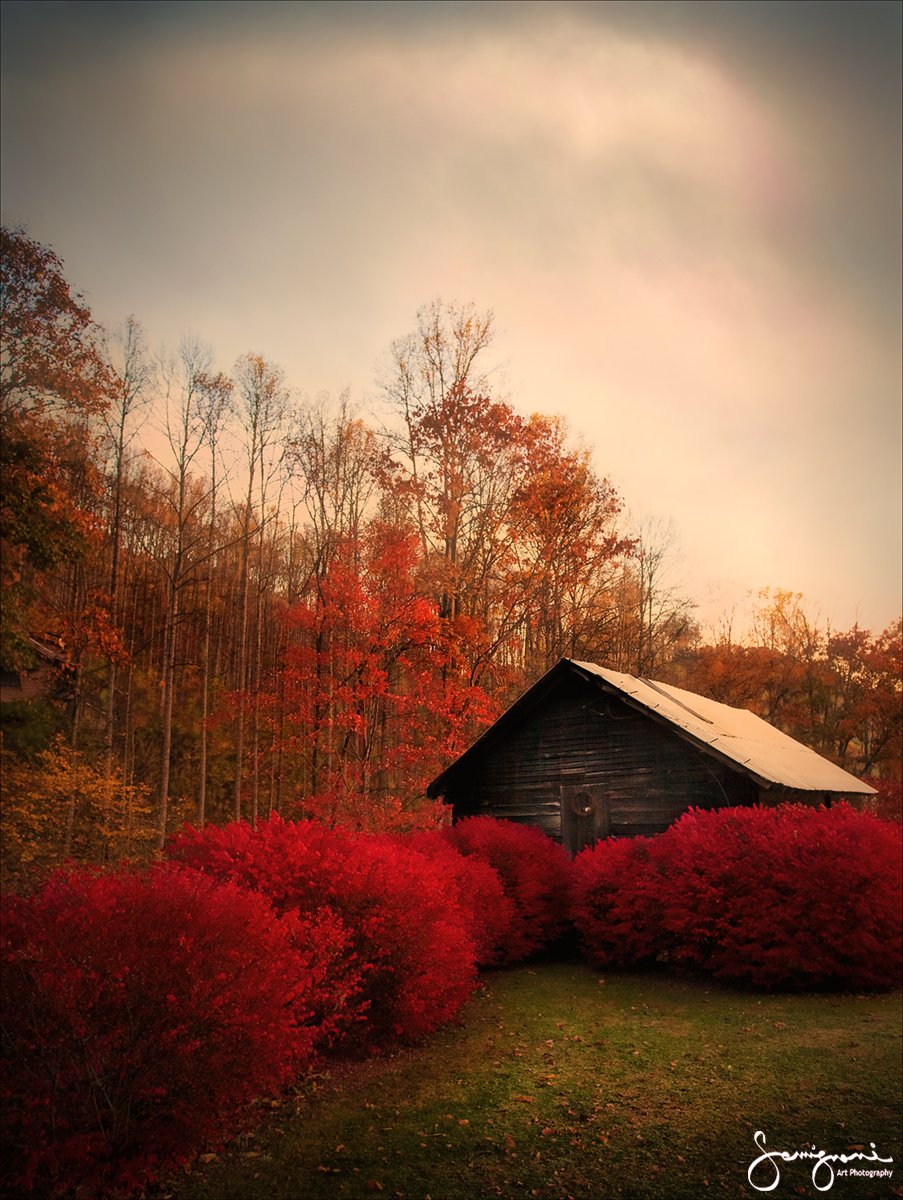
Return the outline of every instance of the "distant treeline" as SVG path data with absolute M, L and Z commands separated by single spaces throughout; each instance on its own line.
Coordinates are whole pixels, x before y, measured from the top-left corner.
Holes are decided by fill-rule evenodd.
M 24 671 L 46 679 L 45 698 L 4 704 L 5 870 L 10 880 L 28 863 L 52 863 L 65 856 L 98 863 L 150 854 L 186 817 L 201 825 L 282 812 L 372 831 L 433 825 L 442 815 L 424 796 L 425 784 L 508 704 L 563 655 L 676 684 L 758 713 L 854 773 L 900 780 L 900 630 L 831 632 L 810 615 L 798 594 L 766 589 L 753 601 L 743 635 L 702 635 L 692 598 L 672 583 L 678 548 L 668 525 L 627 528 L 619 495 L 556 416 L 522 416 L 490 384 L 493 314 L 435 301 L 418 311 L 414 331 L 392 343 L 381 381 L 386 421 L 365 421 L 346 394 L 308 400 L 292 389 L 279 368 L 255 353 L 243 356 L 224 374 L 200 340 L 187 337 L 173 353 L 153 353 L 137 320 L 105 333 L 66 283 L 58 257 L 16 229 L 2 230 L 2 658 L 5 699 L 13 698 Z

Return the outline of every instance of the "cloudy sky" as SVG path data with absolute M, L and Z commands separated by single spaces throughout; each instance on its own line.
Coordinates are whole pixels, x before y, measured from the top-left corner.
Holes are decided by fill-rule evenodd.
M 134 313 L 157 344 L 192 330 L 212 344 L 219 368 L 250 350 L 282 366 L 292 384 L 307 395 L 348 386 L 364 411 L 377 409 L 376 373 L 390 341 L 412 330 L 417 307 L 437 296 L 495 312 L 497 385 L 522 412 L 562 413 L 636 518 L 674 519 L 688 587 L 711 618 L 753 588 L 798 590 L 837 627 L 885 628 L 901 609 L 900 180 L 900 3 L 777 0 L 607 3 L 483 2 L 321 3 L 2 0 L 2 217 L 55 249 L 98 320 L 111 325 Z

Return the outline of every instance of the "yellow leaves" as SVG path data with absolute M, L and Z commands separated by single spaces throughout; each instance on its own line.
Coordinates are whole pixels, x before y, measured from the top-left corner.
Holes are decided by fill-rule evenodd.
M 153 834 L 150 821 L 149 789 L 143 784 L 126 784 L 117 771 L 108 778 L 80 752 L 68 746 L 61 736 L 33 762 L 26 761 L 3 749 L 4 801 L 0 818 L 3 845 L 2 876 L 3 888 L 14 887 L 17 876 L 31 866 L 55 867 L 67 853 L 76 860 L 101 863 L 141 854 L 150 844 Z

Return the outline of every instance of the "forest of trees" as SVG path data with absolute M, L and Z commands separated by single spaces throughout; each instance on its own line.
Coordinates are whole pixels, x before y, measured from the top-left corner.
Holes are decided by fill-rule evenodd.
M 188 336 L 171 352 L 152 351 L 137 319 L 103 331 L 67 283 L 57 256 L 17 229 L 3 229 L 0 537 L 2 541 L 2 669 L 6 685 L 50 663 L 53 689 L 45 698 L 3 704 L 4 876 L 8 884 L 31 864 L 51 865 L 65 857 L 96 863 L 151 856 L 179 824 L 305 815 L 358 829 L 400 829 L 433 825 L 442 814 L 424 795 L 425 785 L 519 694 L 563 655 L 665 681 L 754 711 L 855 774 L 899 782 L 901 766 L 901 621 L 880 632 L 831 630 L 796 593 L 765 589 L 751 600 L 742 628 L 700 629 L 693 599 L 673 583 L 674 536 L 665 523 L 630 528 L 619 496 L 558 416 L 522 414 L 491 386 L 492 314 L 435 300 L 417 312 L 413 331 L 394 342 L 380 381 L 381 415 L 365 418 L 347 394 L 305 399 L 266 358 L 248 353 L 224 371 L 200 339 Z

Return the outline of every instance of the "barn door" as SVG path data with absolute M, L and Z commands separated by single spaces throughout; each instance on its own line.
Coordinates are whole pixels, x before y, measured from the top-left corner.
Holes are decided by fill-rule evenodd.
M 609 803 L 605 788 L 598 784 L 568 783 L 561 787 L 562 841 L 565 849 L 573 856 L 585 848 L 610 835 L 610 814 Z

